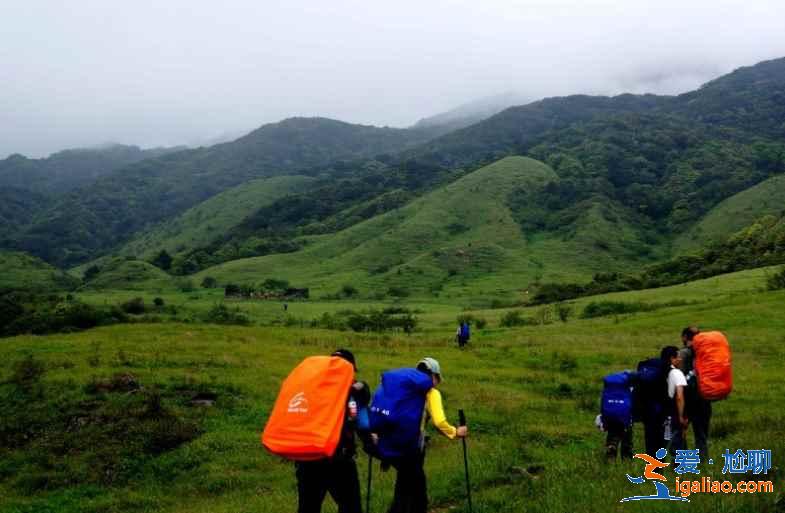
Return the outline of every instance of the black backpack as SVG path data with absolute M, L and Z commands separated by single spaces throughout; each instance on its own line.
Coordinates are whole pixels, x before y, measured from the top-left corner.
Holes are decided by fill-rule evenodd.
M 637 369 L 637 382 L 634 391 L 633 406 L 634 404 L 633 415 L 635 421 L 659 421 L 666 415 L 666 406 L 668 402 L 666 369 L 660 358 L 652 358 L 639 362 Z

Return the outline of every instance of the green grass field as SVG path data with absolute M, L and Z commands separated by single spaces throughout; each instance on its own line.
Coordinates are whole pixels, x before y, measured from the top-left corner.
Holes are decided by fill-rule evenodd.
M 785 450 L 785 399 L 782 382 L 782 363 L 785 359 L 785 291 L 762 292 L 766 270 L 754 270 L 675 287 L 608 295 L 612 300 L 664 302 L 685 298 L 696 303 L 649 312 L 515 329 L 496 328 L 494 316 L 503 311 L 471 311 L 489 318 L 489 329 L 476 331 L 467 351 L 457 351 L 451 339 L 455 316 L 463 311 L 458 304 L 417 303 L 410 306 L 422 311 L 422 330 L 414 335 L 352 333 L 298 328 L 240 327 L 169 323 L 118 325 L 79 333 L 5 339 L 0 346 L 3 409 L 1 434 L 14 424 L 7 411 L 14 393 L 12 367 L 30 353 L 47 369 L 21 412 L 43 411 L 58 419 L 70 411 L 63 433 L 53 431 L 57 422 L 17 448 L 4 447 L 0 465 L 0 512 L 42 511 L 283 512 L 296 510 L 296 492 L 292 465 L 264 453 L 258 438 L 282 378 L 303 356 L 328 352 L 339 346 L 351 347 L 359 359 L 360 377 L 375 386 L 382 370 L 413 364 L 425 354 L 441 360 L 445 380 L 442 386 L 448 413 L 454 423 L 458 407 L 466 410 L 470 426 L 469 450 L 475 506 L 477 512 L 626 511 L 670 511 L 677 506 L 696 511 L 782 511 L 782 455 Z M 716 460 L 724 449 L 764 448 L 773 450 L 775 494 L 714 496 L 694 495 L 691 504 L 619 504 L 619 498 L 654 490 L 630 484 L 623 474 L 642 475 L 643 464 L 604 464 L 602 454 L 603 437 L 592 425 L 598 411 L 602 375 L 634 366 L 641 359 L 655 355 L 663 345 L 676 344 L 681 327 L 693 323 L 727 332 L 734 351 L 734 394 L 715 406 L 711 452 Z M 94 391 L 95 385 L 118 373 L 131 373 L 146 390 L 160 390 L 164 408 L 199 426 L 199 437 L 159 454 L 122 449 L 124 440 L 136 440 L 126 431 L 114 433 L 117 452 L 102 453 L 97 439 L 115 449 L 111 436 L 103 432 L 92 435 L 91 411 L 105 414 L 102 426 L 134 414 L 139 394 Z M 434 436 L 426 463 L 433 511 L 466 511 L 460 444 Z M 376 464 L 372 511 L 381 513 L 390 502 L 394 474 L 381 474 Z M 347 304 L 313 302 L 292 305 L 304 317 Z M 205 390 L 218 396 L 213 408 L 189 407 L 190 397 Z M 721 478 L 718 465 L 701 467 L 710 476 Z M 280 304 L 259 302 L 259 314 Z M 368 460 L 358 459 L 363 484 Z M 103 296 L 109 303 L 122 296 L 120 292 Z M 642 446 L 640 429 L 636 430 L 636 449 Z M 51 448 L 68 446 L 69 452 L 59 453 Z M 329 500 L 324 511 L 336 511 Z M 192 301 L 207 306 L 209 298 Z M 671 485 L 675 474 L 665 471 Z

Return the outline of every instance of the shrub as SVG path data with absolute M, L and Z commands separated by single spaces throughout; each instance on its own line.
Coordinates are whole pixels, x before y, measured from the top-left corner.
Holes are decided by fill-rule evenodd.
M 341 315 L 337 314 L 333 315 L 326 311 L 320 318 L 311 321 L 311 327 L 318 327 L 326 329 L 345 331 L 347 328 L 346 320 Z
M 249 318 L 238 308 L 230 308 L 221 302 L 213 306 L 203 317 L 204 322 L 218 324 L 233 325 L 249 325 Z
M 274 279 L 266 279 L 261 285 L 261 290 L 272 291 L 278 291 L 282 292 L 289 288 L 289 282 L 286 280 L 278 279 Z
M 401 287 L 395 286 L 388 288 L 387 294 L 390 296 L 397 297 L 408 297 L 409 295 L 409 291 Z
M 218 287 L 217 286 L 217 281 L 214 277 L 208 276 L 207 276 L 202 280 L 201 284 L 201 287 L 209 289 Z
M 767 289 L 771 291 L 785 289 L 785 267 L 781 271 L 771 276 L 767 280 Z
M 583 318 L 592 318 L 612 315 L 616 315 L 644 311 L 648 309 L 648 305 L 644 303 L 630 303 L 611 301 L 590 302 L 585 308 L 581 316 Z
M 679 300 L 662 303 L 655 303 L 633 302 L 627 303 L 623 302 L 607 301 L 591 302 L 585 307 L 581 316 L 583 318 L 590 318 L 631 313 L 653 311 L 662 308 L 677 306 L 682 306 L 690 304 L 690 302 Z
M 241 291 L 241 289 L 239 285 L 233 284 L 227 284 L 225 287 L 225 297 L 234 296 L 240 295 Z
M 161 250 L 156 256 L 150 263 L 163 270 L 167 271 L 171 269 L 172 265 L 172 258 L 170 254 L 165 250 Z
M 321 318 L 311 321 L 311 326 L 332 329 L 344 330 L 348 328 L 358 332 L 378 332 L 399 330 L 409 334 L 417 328 L 418 320 L 408 309 L 399 307 L 391 307 L 384 310 L 372 309 L 360 312 L 349 310 L 344 310 L 332 315 L 325 313 Z
M 83 282 L 88 282 L 95 278 L 100 272 L 100 268 L 96 265 L 92 265 L 85 270 L 83 277 Z
M 40 380 L 45 371 L 45 367 L 43 363 L 35 358 L 32 354 L 27 354 L 25 358 L 15 363 L 13 367 L 12 375 L 9 381 L 13 384 L 25 389 L 29 388 Z
M 193 292 L 195 289 L 195 287 L 192 280 L 185 278 L 181 278 L 176 281 L 176 287 L 182 292 Z
M 121 309 L 126 313 L 135 315 L 139 315 L 145 313 L 145 306 L 143 298 L 139 297 L 136 297 L 125 302 L 121 304 Z
M 354 296 L 358 294 L 358 290 L 353 285 L 349 284 L 346 284 L 342 286 L 341 290 L 341 294 L 345 297 L 349 298 Z
M 558 303 L 554 305 L 554 309 L 557 315 L 561 322 L 565 322 L 566 323 L 571 315 L 573 310 L 571 305 L 564 303 Z
M 161 308 L 165 305 L 165 301 L 160 297 L 155 297 L 153 301 L 155 306 L 159 309 Z
M 523 317 L 522 312 L 518 310 L 510 310 L 503 315 L 500 321 L 500 327 L 509 327 L 529 325 L 533 324 L 533 321 L 529 319 Z
M 553 313 L 552 309 L 544 305 L 535 312 L 535 319 L 537 324 L 542 325 L 551 324 L 553 321 Z
M 15 294 L 6 294 L 0 297 L 0 335 L 6 334 L 8 328 L 12 323 L 15 320 L 24 314 L 25 310 L 21 297 Z

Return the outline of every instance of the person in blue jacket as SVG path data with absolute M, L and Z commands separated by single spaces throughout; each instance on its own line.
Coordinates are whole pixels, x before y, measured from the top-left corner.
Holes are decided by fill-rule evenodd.
M 459 347 L 463 348 L 469 341 L 470 337 L 470 326 L 468 321 L 463 321 L 460 326 Z

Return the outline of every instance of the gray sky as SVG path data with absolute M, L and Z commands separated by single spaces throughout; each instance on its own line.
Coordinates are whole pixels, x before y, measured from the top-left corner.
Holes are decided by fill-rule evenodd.
M 609 94 L 628 92 L 680 93 L 737 67 L 785 55 L 785 2 L 781 0 L 612 0 L 452 0 L 448 1 L 244 0 L 1 0 L 0 5 L 0 158 L 15 152 L 38 157 L 60 149 L 113 141 L 146 146 L 197 143 L 228 133 L 234 134 L 294 115 L 317 115 L 366 124 L 401 126 L 483 96 L 513 91 L 535 98 L 576 93 Z

